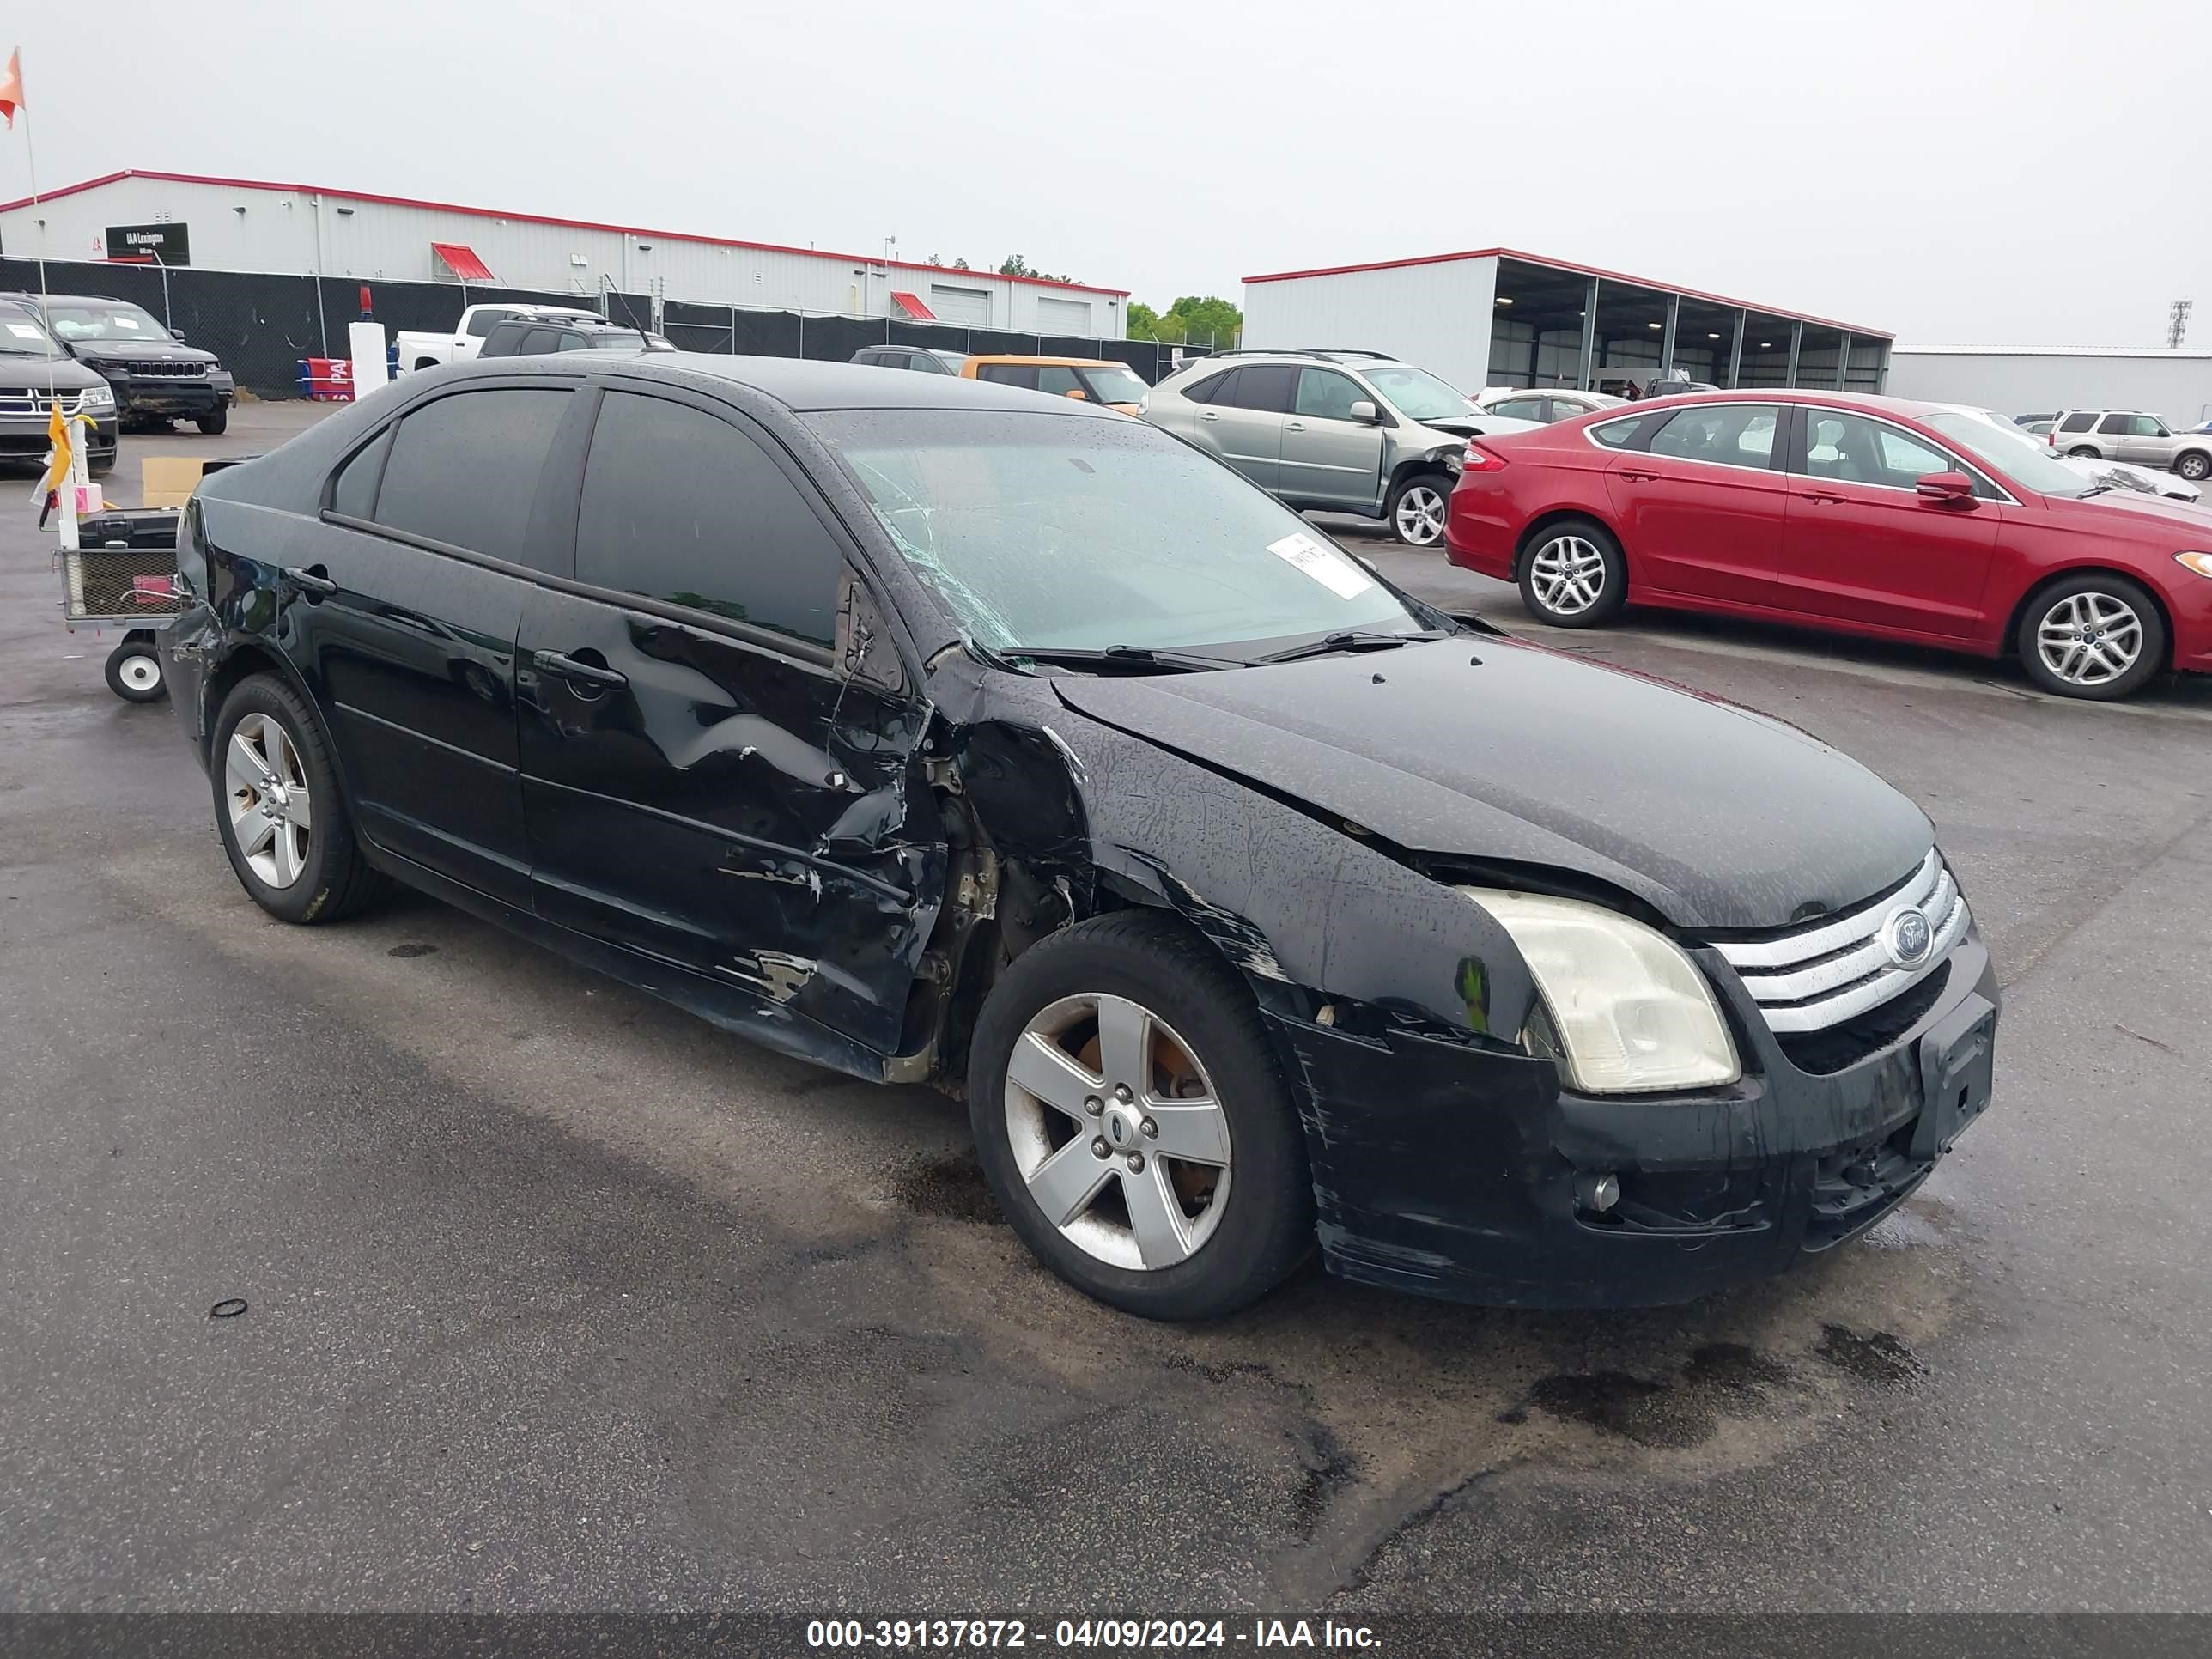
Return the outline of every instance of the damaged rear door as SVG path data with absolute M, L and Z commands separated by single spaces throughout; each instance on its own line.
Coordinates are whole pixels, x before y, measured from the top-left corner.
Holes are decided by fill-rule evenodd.
M 840 604 L 853 602 L 844 551 L 811 488 L 770 440 L 719 403 L 665 389 L 605 392 L 585 467 L 576 512 L 576 589 L 539 589 L 524 617 L 519 653 L 521 764 L 536 909 L 548 919 L 805 1015 L 884 1054 L 897 1050 L 906 999 L 942 886 L 945 850 L 928 790 L 913 787 L 923 707 L 890 676 L 848 674 L 834 655 Z

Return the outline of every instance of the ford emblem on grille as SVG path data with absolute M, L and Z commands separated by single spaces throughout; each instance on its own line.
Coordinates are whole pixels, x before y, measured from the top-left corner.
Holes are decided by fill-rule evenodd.
M 1886 952 L 1897 966 L 1908 969 L 1918 966 L 1928 957 L 1934 940 L 1933 928 L 1925 915 L 1918 908 L 1904 908 L 1889 916 L 1882 937 Z

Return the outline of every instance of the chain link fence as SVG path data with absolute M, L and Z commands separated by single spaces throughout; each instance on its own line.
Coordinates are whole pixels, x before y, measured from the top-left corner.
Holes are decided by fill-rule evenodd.
M 392 331 L 449 332 L 468 304 L 501 301 L 589 307 L 625 325 L 650 329 L 655 311 L 653 296 L 611 290 L 588 295 L 453 283 L 398 282 L 49 260 L 44 269 L 46 292 L 112 297 L 140 305 L 191 343 L 216 354 L 243 388 L 271 399 L 297 396 L 300 360 L 348 355 L 347 325 L 362 316 L 364 297 L 372 301 L 373 318 Z M 1181 359 L 1206 355 L 1205 348 L 1137 341 L 1040 335 L 837 314 L 757 310 L 671 300 L 660 305 L 660 331 L 685 350 L 842 361 L 871 345 L 904 344 L 963 352 L 1091 357 L 1123 362 L 1150 385 L 1166 376 Z M 41 282 L 37 261 L 0 258 L 0 289 L 37 294 Z

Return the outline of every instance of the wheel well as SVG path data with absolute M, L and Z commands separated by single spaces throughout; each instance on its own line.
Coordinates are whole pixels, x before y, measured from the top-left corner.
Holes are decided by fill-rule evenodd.
M 2159 616 L 2166 636 L 2167 661 L 2161 667 L 2172 667 L 2172 655 L 2177 648 L 2172 616 L 2164 598 L 2148 583 L 2131 573 L 2109 567 L 2081 566 L 2060 570 L 2038 582 L 2020 599 L 2008 617 L 2000 647 L 2002 657 L 2016 657 L 2018 653 L 2017 636 L 2021 623 L 2034 602 L 2056 585 L 2069 579 L 2087 575 L 2106 575 L 2123 580 L 2147 593 Z
M 269 673 L 282 680 L 305 701 L 313 716 L 320 723 L 321 713 L 293 668 L 279 654 L 260 645 L 244 644 L 233 650 L 208 679 L 203 690 L 204 728 L 201 739 L 204 755 L 212 756 L 217 714 L 231 691 L 243 680 L 260 673 Z M 330 737 L 326 729 L 322 734 L 327 747 Z
M 2194 455 L 2202 457 L 2212 462 L 2212 446 L 2193 445 L 2176 450 L 2173 464 L 2177 466 L 2184 458 Z
M 1414 476 L 1434 475 L 1450 482 L 1449 470 L 1442 463 L 1418 455 L 1401 462 L 1392 471 L 1384 492 L 1384 502 L 1401 486 Z
M 1619 537 L 1600 515 L 1585 509 L 1570 508 L 1547 511 L 1533 520 L 1516 541 L 1510 580 L 1518 580 L 1522 557 L 1543 533 L 1562 521 L 1578 520 L 1596 524 L 1612 535 L 1618 544 Z

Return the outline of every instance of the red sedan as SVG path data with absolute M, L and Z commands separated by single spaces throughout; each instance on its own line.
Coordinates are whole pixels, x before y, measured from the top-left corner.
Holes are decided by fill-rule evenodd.
M 1453 563 L 1517 584 L 1536 617 L 1562 628 L 1599 625 L 1629 603 L 1760 617 L 1998 657 L 2015 653 L 2035 683 L 2060 696 L 2102 699 L 2125 696 L 2167 668 L 2212 672 L 2212 512 L 2157 497 L 2105 489 L 1998 417 L 1959 407 L 1837 393 L 1771 391 L 1703 393 L 1577 417 L 1534 432 L 1471 440 L 1450 506 L 1446 539 Z

